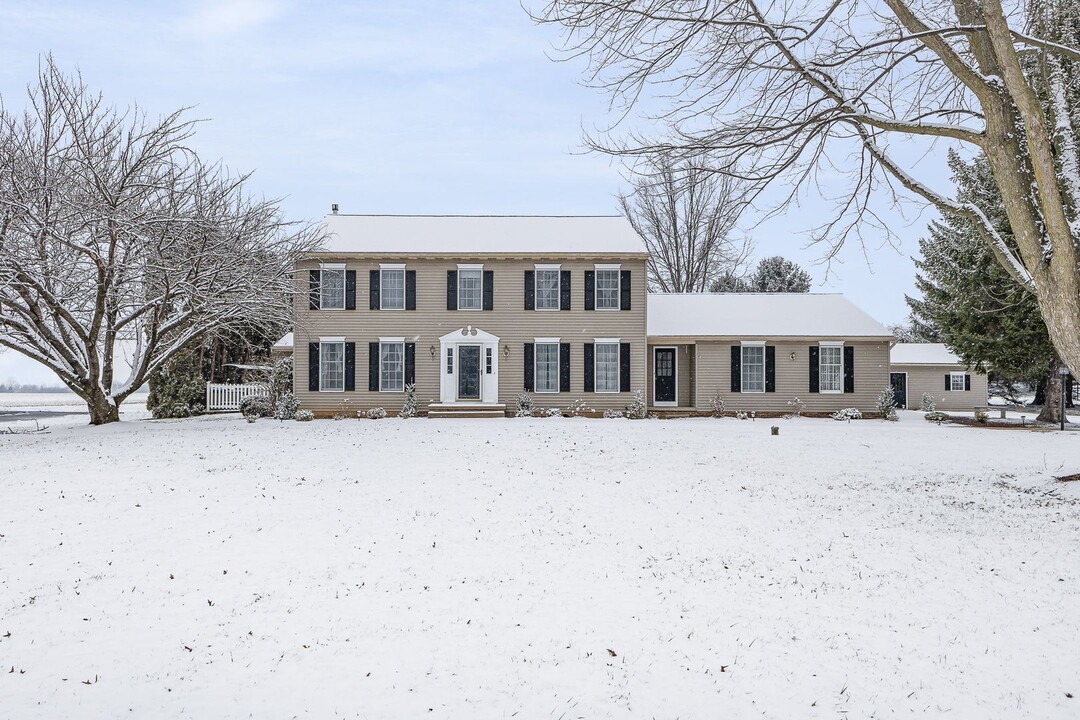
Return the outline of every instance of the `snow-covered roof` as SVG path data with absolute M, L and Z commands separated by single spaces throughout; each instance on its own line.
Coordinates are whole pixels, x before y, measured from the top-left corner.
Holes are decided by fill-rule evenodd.
M 275 351 L 289 351 L 293 350 L 294 344 L 294 336 L 292 332 L 289 332 L 277 341 L 274 344 L 271 349 Z
M 324 220 L 329 236 L 326 253 L 404 254 L 569 255 L 630 255 L 647 253 L 644 243 L 624 216 L 473 216 L 451 215 L 357 215 L 329 214 Z
M 890 331 L 840 294 L 781 293 L 708 293 L 704 294 L 649 294 L 648 299 L 647 334 L 651 337 L 679 337 L 712 336 L 752 338 L 775 337 L 815 337 L 819 338 L 890 337 Z
M 943 343 L 899 343 L 892 348 L 890 354 L 890 364 L 895 365 L 962 365 L 960 358 L 948 349 Z

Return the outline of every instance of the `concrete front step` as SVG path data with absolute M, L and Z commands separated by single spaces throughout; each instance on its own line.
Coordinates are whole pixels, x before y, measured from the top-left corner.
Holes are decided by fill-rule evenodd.
M 428 418 L 500 418 L 505 417 L 505 404 L 459 403 L 431 403 L 428 407 Z

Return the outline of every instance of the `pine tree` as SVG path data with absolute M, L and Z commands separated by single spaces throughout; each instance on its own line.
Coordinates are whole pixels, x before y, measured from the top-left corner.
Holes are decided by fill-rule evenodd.
M 811 275 L 797 264 L 780 256 L 773 256 L 760 260 L 753 271 L 745 277 L 741 277 L 730 271 L 723 273 L 710 287 L 710 292 L 796 293 L 809 292 L 811 285 Z

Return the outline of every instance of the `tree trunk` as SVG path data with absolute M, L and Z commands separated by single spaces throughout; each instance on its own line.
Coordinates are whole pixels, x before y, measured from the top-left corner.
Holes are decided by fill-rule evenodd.
M 1045 395 L 1043 407 L 1037 418 L 1037 422 L 1051 423 L 1056 424 L 1060 423 L 1062 415 L 1061 400 L 1061 377 L 1058 371 L 1062 363 L 1055 357 L 1049 362 L 1045 383 Z
M 91 392 L 90 396 L 87 400 L 88 407 L 90 414 L 90 424 L 95 425 L 101 425 L 119 421 L 119 403 L 111 396 L 96 390 Z

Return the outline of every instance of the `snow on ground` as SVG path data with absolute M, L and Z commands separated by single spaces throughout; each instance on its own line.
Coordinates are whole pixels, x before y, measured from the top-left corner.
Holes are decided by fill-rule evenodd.
M 235 416 L 55 428 L 45 435 L 0 436 L 0 717 L 104 717 L 805 718 L 922 716 L 1038 718 L 1077 717 L 1080 689 L 1080 504 L 1051 476 L 1080 471 L 1080 434 L 930 425 L 912 412 L 899 423 L 814 420 L 402 420 L 247 424 Z

